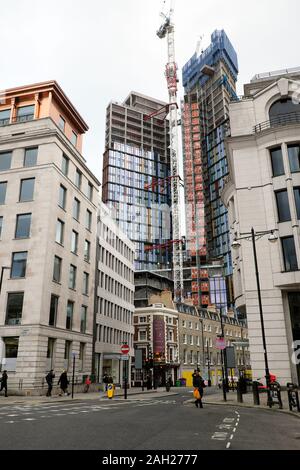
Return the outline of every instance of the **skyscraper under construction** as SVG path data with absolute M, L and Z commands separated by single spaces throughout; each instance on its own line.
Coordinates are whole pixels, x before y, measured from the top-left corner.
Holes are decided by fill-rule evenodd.
M 170 176 L 169 123 L 166 117 L 166 103 L 132 91 L 122 103 L 112 102 L 107 106 L 105 150 L 103 164 L 103 176 L 102 199 L 112 211 L 112 215 L 122 230 L 135 244 L 135 270 L 154 270 L 171 268 L 172 258 L 172 247 L 169 243 L 172 238 L 171 213 L 171 189 L 168 180 Z M 160 109 L 162 113 L 156 114 Z
M 225 138 L 229 127 L 228 114 L 229 102 L 236 97 L 236 84 L 238 72 L 238 66 L 237 55 L 224 30 L 214 32 L 211 37 L 211 45 L 199 55 L 195 53 L 183 68 L 183 83 L 185 94 L 182 106 L 182 117 L 184 174 L 185 190 L 187 246 L 187 252 L 191 268 L 189 289 L 195 305 L 205 306 L 216 303 L 220 306 L 225 306 L 231 303 L 232 297 L 232 266 L 227 211 L 221 200 L 221 192 L 224 186 L 224 180 L 228 173 L 228 165 L 225 146 Z M 224 265 L 225 280 L 218 280 L 218 287 L 207 271 L 203 266 L 217 260 Z

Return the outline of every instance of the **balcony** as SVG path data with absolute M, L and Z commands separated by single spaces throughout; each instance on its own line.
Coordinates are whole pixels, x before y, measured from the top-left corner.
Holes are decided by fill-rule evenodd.
M 17 116 L 16 116 L 12 119 L 11 123 L 17 123 L 26 122 L 34 120 L 34 114 L 30 113 L 32 114 L 28 114 Z M 0 119 L 0 127 L 2 127 L 10 124 L 10 118 Z
M 254 133 L 257 134 L 269 129 L 285 126 L 293 124 L 300 124 L 300 113 L 295 112 L 293 113 L 283 114 L 276 117 L 274 117 L 270 120 L 263 122 L 259 124 L 254 127 Z

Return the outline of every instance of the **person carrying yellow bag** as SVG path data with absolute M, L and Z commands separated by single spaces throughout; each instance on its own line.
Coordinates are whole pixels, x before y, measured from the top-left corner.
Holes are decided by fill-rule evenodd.
M 200 408 L 203 408 L 202 398 L 203 396 L 205 385 L 203 378 L 200 375 L 199 370 L 197 370 L 193 376 L 193 384 L 194 390 L 193 394 L 195 399 L 195 406 L 198 408 L 200 404 Z

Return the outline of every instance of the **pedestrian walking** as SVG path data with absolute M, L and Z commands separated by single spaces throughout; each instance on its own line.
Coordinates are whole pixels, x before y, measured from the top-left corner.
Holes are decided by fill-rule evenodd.
M 147 390 L 153 389 L 152 388 L 152 380 L 150 375 L 147 375 L 146 381 L 147 385 Z
M 7 372 L 5 369 L 2 374 L 1 381 L 1 387 L 0 391 L 2 391 L 4 388 L 5 396 L 6 397 L 8 397 L 7 392 L 7 381 L 8 377 Z
M 46 381 L 48 385 L 48 390 L 46 396 L 52 397 L 51 396 L 51 394 L 53 386 L 53 380 L 55 377 L 54 370 L 53 372 L 52 368 L 46 376 Z
M 105 373 L 103 376 L 103 382 L 105 385 L 105 391 L 107 391 L 109 380 L 109 378 L 107 374 Z
M 88 375 L 85 381 L 85 384 L 84 393 L 88 393 L 90 385 L 91 385 L 91 380 L 89 376 Z
M 69 391 L 68 393 L 68 389 L 69 381 L 67 375 L 67 371 L 63 371 L 63 372 L 60 377 L 58 382 L 58 386 L 59 384 L 62 391 L 65 396 L 70 395 Z M 61 392 L 59 395 L 61 396 Z
M 193 377 L 194 397 L 196 398 L 195 402 L 195 406 L 198 408 L 200 405 L 200 408 L 203 408 L 202 399 L 204 391 L 205 386 L 206 387 L 203 379 L 200 375 L 198 369 Z

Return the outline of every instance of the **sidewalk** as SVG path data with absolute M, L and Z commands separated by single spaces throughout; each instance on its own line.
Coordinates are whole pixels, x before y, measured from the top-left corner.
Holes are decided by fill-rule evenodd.
M 254 405 L 253 395 L 251 391 L 246 394 L 243 394 L 243 403 L 238 403 L 237 398 L 237 393 L 231 391 L 227 393 L 227 402 L 224 401 L 223 392 L 222 390 L 218 390 L 217 392 L 211 395 L 206 395 L 204 390 L 203 404 L 217 405 L 234 406 L 248 408 L 264 409 L 270 411 L 276 411 L 282 413 L 286 413 L 294 416 L 300 418 L 300 413 L 296 411 L 291 412 L 289 409 L 288 399 L 288 395 L 286 391 L 281 391 L 281 396 L 283 407 L 281 411 L 278 404 L 274 404 L 272 408 L 267 407 L 267 393 L 260 393 L 260 405 Z M 189 400 L 185 401 L 185 404 L 194 403 L 194 399 Z
M 71 395 L 61 397 L 55 393 L 51 397 L 41 396 L 12 396 L 4 397 L 1 393 L 0 398 L 0 406 L 11 405 L 26 405 L 62 402 L 98 400 L 109 401 L 124 399 L 124 390 L 120 389 L 116 389 L 113 400 L 109 400 L 105 392 L 74 393 L 74 398 L 72 399 Z M 146 390 L 142 391 L 142 388 L 132 388 L 127 391 L 128 400 L 133 399 L 146 399 L 166 397 L 178 395 L 180 388 L 173 388 L 170 392 L 166 392 L 165 388 L 160 388 L 156 390 Z

